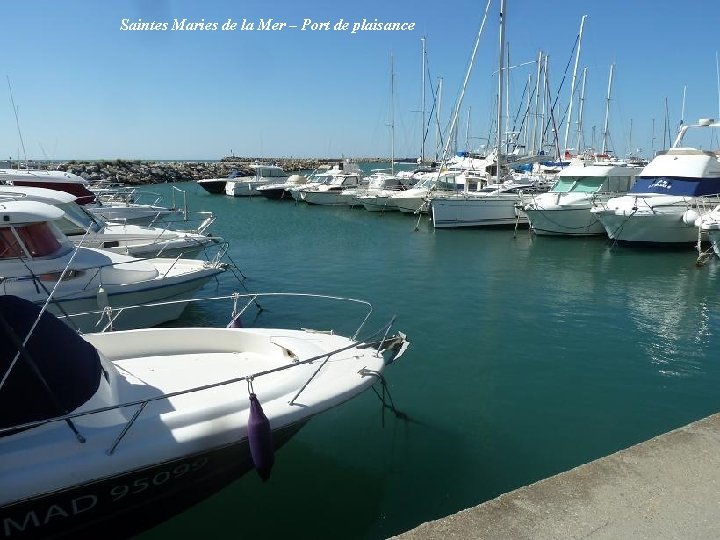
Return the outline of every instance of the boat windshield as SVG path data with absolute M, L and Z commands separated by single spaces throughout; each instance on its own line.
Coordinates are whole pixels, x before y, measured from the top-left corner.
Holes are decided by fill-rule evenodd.
M 583 193 L 594 193 L 601 190 L 607 178 L 605 177 L 585 177 L 567 176 L 558 178 L 556 183 L 551 190 L 551 192 L 558 193 L 566 193 L 570 192 Z
M 600 191 L 605 182 L 606 178 L 604 177 L 585 177 L 583 178 L 578 178 L 576 183 L 570 191 L 574 192 L 587 193 L 594 193 Z
M 328 174 L 324 172 L 323 174 L 319 174 L 309 177 L 306 183 L 323 184 L 327 183 L 333 179 L 333 175 Z
M 424 189 L 428 189 L 434 186 L 436 182 L 436 178 L 434 177 L 428 177 L 421 180 L 414 186 L 415 188 Z
M 344 185 L 347 177 L 343 176 L 334 176 L 329 182 L 325 182 L 331 185 Z
M 464 187 L 464 182 L 461 181 L 465 179 L 462 175 L 452 176 L 448 175 L 440 178 L 437 182 L 437 188 L 441 190 L 462 190 Z
M 556 182 L 551 191 L 555 193 L 561 193 L 570 192 L 577 181 L 577 177 L 559 177 Z
M 69 203 L 58 204 L 57 207 L 63 210 L 66 214 L 61 218 L 56 220 L 56 224 L 64 234 L 71 235 L 84 234 L 88 229 L 92 232 L 97 232 L 103 228 L 102 224 L 88 212 L 74 202 L 67 202 Z
M 40 222 L 19 226 L 15 226 L 0 228 L 0 259 L 19 258 L 23 257 L 27 254 L 31 257 L 41 257 L 51 255 L 58 251 L 62 246 L 52 229 L 47 222 Z

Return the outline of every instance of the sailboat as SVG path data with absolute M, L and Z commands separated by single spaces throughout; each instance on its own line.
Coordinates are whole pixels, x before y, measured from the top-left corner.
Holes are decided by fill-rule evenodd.
M 476 191 L 469 191 L 470 182 L 464 182 L 465 189 L 461 192 L 448 194 L 433 193 L 430 203 L 434 228 L 480 227 L 485 226 L 514 225 L 519 222 L 527 222 L 526 216 L 516 214 L 516 205 L 521 201 L 520 194 L 543 189 L 535 178 L 516 178 L 512 176 L 504 177 L 505 171 L 503 164 L 501 120 L 504 90 L 503 86 L 505 45 L 506 0 L 501 0 L 500 13 L 500 44 L 498 82 L 497 138 L 495 151 L 492 155 L 495 161 L 494 182 L 478 189 L 475 181 Z

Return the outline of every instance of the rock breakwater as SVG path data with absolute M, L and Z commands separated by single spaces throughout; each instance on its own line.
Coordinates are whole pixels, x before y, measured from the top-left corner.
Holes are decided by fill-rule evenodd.
M 209 178 L 218 178 L 227 177 L 233 170 L 253 174 L 249 165 L 260 162 L 279 165 L 288 172 L 313 170 L 323 165 L 327 165 L 341 161 L 341 158 L 335 159 L 267 159 L 245 158 L 230 156 L 214 162 L 159 161 L 110 160 L 94 161 L 71 161 L 46 165 L 42 168 L 62 170 L 78 175 L 92 182 L 106 181 L 134 185 L 192 181 Z M 379 161 L 374 159 L 362 160 L 365 161 Z

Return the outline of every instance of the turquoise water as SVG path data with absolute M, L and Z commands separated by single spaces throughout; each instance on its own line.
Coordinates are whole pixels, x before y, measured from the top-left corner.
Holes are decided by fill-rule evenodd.
M 603 239 L 534 238 L 525 230 L 435 230 L 425 218 L 415 232 L 416 217 L 397 214 L 373 214 L 360 209 L 314 207 L 287 202 L 208 195 L 193 184 L 185 184 L 191 210 L 211 210 L 219 217 L 212 230 L 230 241 L 230 254 L 247 278 L 243 283 L 249 291 L 291 291 L 355 297 L 370 301 L 375 309 L 370 327 L 377 328 L 393 315 L 412 343 L 408 353 L 385 372 L 396 406 L 411 418 L 407 423 L 382 412 L 379 400 L 371 391 L 313 420 L 278 454 L 271 479 L 265 484 L 251 473 L 190 511 L 140 536 L 145 540 L 196 536 L 274 538 L 278 537 L 372 539 L 384 538 L 637 443 L 718 411 L 720 323 L 718 287 L 720 260 L 697 268 L 694 250 L 663 252 L 612 247 Z M 271 326 L 318 320 L 314 327 L 353 331 L 363 315 L 331 304 L 269 301 L 255 323 Z M 230 312 L 197 305 L 179 323 L 226 324 Z M 203 289 L 204 294 L 225 294 L 239 288 L 227 275 Z

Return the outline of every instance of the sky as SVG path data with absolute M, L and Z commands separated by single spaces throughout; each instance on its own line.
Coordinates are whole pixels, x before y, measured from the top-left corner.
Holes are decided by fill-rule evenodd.
M 429 113 L 441 77 L 440 124 L 445 129 L 456 106 L 488 0 L 445 0 L 441 3 L 418 0 L 366 0 L 352 3 L 322 0 L 112 0 L 5 0 L 2 5 L 3 30 L 0 35 L 4 74 L 0 92 L 0 159 L 76 159 L 213 160 L 231 154 L 250 157 L 380 157 L 391 155 L 391 121 L 394 125 L 394 156 L 419 157 L 422 138 L 422 78 L 426 79 L 426 108 Z M 669 144 L 680 123 L 720 117 L 716 57 L 720 44 L 716 27 L 720 16 L 717 0 L 687 0 L 684 4 L 667 0 L 506 0 L 506 37 L 511 65 L 508 101 L 512 118 L 525 109 L 523 95 L 540 50 L 549 56 L 549 88 L 553 100 L 557 94 L 557 122 L 568 107 L 580 20 L 586 14 L 576 82 L 576 97 L 580 94 L 582 70 L 588 68 L 582 121 L 585 146 L 601 147 L 611 63 L 615 64 L 609 109 L 609 146 L 617 155 L 636 154 L 647 156 Z M 458 118 L 458 149 L 477 150 L 488 144 L 496 113 L 500 0 L 492 0 Z M 354 23 L 381 21 L 414 24 L 411 30 L 352 30 Z M 718 148 L 717 135 L 711 128 L 686 142 L 696 146 Z M 217 30 L 172 30 L 174 20 L 217 24 Z M 242 19 L 255 25 L 269 19 L 289 26 L 274 30 L 241 30 Z M 425 143 L 426 155 L 433 155 L 438 144 L 434 119 Z M 168 24 L 166 30 L 122 30 L 138 22 Z M 579 103 L 575 102 L 568 147 L 575 146 Z M 427 65 L 423 68 L 420 38 L 426 38 Z M 221 30 L 228 20 L 239 25 L 233 30 Z M 558 127 L 563 146 L 565 128 Z

